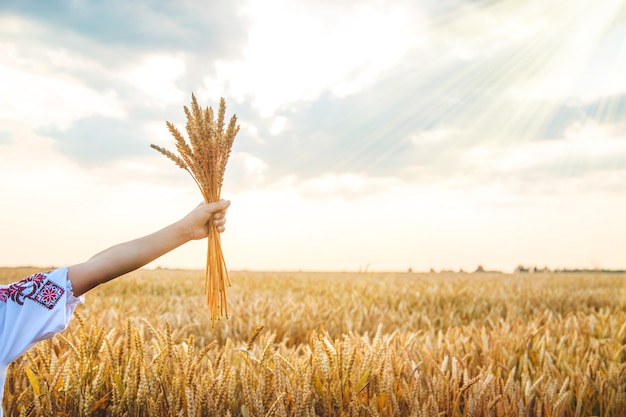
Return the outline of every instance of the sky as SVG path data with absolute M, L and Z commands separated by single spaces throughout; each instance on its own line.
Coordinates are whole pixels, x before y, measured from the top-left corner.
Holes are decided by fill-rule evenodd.
M 184 111 L 194 93 L 202 107 L 215 107 L 225 97 L 228 117 L 236 113 L 241 126 L 228 164 L 221 196 L 232 201 L 222 245 L 228 268 L 238 270 L 424 271 L 489 269 L 511 271 L 518 265 L 558 268 L 626 268 L 626 1 L 572 2 L 568 0 L 387 0 L 242 0 L 230 1 L 156 0 L 151 2 L 58 0 L 0 0 L 0 265 L 61 266 L 81 262 L 106 247 L 150 233 L 182 217 L 203 199 L 191 177 L 151 148 L 150 144 L 176 149 L 164 122 L 170 121 L 184 131 Z M 149 265 L 172 268 L 204 268 L 207 241 L 196 241 L 177 249 Z

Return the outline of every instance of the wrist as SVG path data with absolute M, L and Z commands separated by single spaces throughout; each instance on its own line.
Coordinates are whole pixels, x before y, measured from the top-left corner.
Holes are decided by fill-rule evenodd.
M 188 223 L 190 222 L 186 222 L 182 219 L 175 224 L 176 230 L 176 234 L 181 245 L 186 243 L 195 239 L 195 235 L 193 226 Z

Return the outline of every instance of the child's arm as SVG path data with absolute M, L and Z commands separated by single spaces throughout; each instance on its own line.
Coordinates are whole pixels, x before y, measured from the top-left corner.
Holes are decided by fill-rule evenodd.
M 116 245 L 97 254 L 87 261 L 68 268 L 68 278 L 71 282 L 74 295 L 78 297 L 101 284 L 125 274 L 141 267 L 189 241 L 203 238 L 207 236 L 209 231 L 209 222 L 211 218 L 219 233 L 224 231 L 226 209 L 230 205 L 229 201 L 222 200 L 215 203 L 201 204 L 182 219 L 154 233 L 134 240 Z

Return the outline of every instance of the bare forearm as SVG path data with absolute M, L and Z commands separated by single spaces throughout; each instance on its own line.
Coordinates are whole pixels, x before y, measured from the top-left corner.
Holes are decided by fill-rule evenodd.
M 68 271 L 68 278 L 72 283 L 74 294 L 80 296 L 98 285 L 137 269 L 147 264 L 190 240 L 189 233 L 181 222 L 177 222 L 149 235 L 130 241 L 113 246 L 95 255 L 86 262 L 70 267 Z

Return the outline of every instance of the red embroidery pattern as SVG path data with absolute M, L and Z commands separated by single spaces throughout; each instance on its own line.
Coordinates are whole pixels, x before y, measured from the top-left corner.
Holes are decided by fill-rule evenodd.
M 50 271 L 47 272 L 34 274 L 24 279 L 5 288 L 0 288 L 0 302 L 6 302 L 10 300 L 22 306 L 26 299 L 32 299 L 48 309 L 52 309 L 57 303 L 64 293 L 64 289 L 58 285 L 51 281 L 45 281 Z
M 30 298 L 39 303 L 46 308 L 51 309 L 55 306 L 64 293 L 64 289 L 55 283 L 51 281 L 46 281 L 39 291 L 32 297 Z

